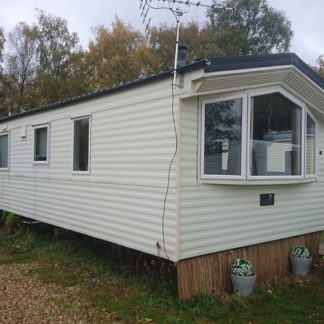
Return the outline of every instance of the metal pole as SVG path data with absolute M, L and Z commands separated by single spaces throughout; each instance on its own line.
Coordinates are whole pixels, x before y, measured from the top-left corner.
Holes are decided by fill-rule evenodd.
M 179 39 L 180 27 L 180 23 L 179 19 L 177 19 L 176 32 L 176 41 L 175 56 L 174 61 L 173 82 L 172 84 L 173 88 L 176 88 L 177 69 L 178 61 L 178 53 Z

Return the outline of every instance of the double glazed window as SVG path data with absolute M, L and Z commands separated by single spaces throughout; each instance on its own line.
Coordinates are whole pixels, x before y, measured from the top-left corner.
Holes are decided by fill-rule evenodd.
M 0 134 L 0 170 L 3 169 L 8 169 L 8 147 L 9 143 L 8 138 L 9 138 L 8 133 L 4 133 L 6 134 Z
M 241 174 L 242 121 L 242 98 L 230 100 L 210 103 L 205 105 L 204 125 L 205 125 L 204 168 L 204 174 L 223 175 L 231 175 L 236 176 Z
M 90 135 L 89 137 L 90 131 L 89 133 L 90 127 L 90 120 L 88 116 L 84 118 L 80 118 L 73 120 L 74 125 L 73 130 L 73 171 L 88 172 L 89 170 L 89 143 Z
M 302 176 L 302 117 L 303 113 L 302 108 L 292 102 L 279 93 L 274 93 L 265 95 L 257 96 L 251 98 L 251 115 L 250 144 L 250 171 L 252 176 Z
M 48 126 L 39 126 L 34 128 L 34 162 L 40 163 L 44 163 L 48 162 Z
M 307 113 L 306 128 L 306 162 L 305 160 L 306 166 L 306 175 L 308 176 L 315 175 L 316 173 L 316 158 L 315 160 L 316 154 L 316 125 L 314 119 L 308 114 Z
M 244 105 L 244 97 L 220 101 L 206 102 L 203 107 L 203 128 L 204 132 L 202 150 L 202 178 L 242 179 L 275 179 L 298 178 L 315 175 L 316 171 L 316 126 L 315 121 L 306 108 L 289 99 L 279 92 L 267 94 L 250 96 Z

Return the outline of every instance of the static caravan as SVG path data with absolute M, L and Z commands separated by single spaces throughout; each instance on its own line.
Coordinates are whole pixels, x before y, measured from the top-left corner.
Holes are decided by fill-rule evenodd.
M 0 208 L 33 219 L 168 259 L 176 264 L 177 270 L 179 298 L 186 298 L 196 294 L 211 294 L 216 291 L 229 289 L 229 263 L 237 256 L 247 257 L 253 262 L 260 281 L 285 273 L 289 270 L 288 255 L 293 243 L 307 244 L 316 262 L 319 244 L 319 232 L 324 230 L 324 81 L 294 54 L 218 58 L 194 62 L 179 68 L 176 87 L 172 87 L 172 70 L 117 87 L 103 90 L 2 119 L 0 125 Z

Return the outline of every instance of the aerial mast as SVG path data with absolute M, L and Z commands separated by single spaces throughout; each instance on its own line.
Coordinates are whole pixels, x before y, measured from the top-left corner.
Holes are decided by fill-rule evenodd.
M 140 5 L 141 15 L 143 18 L 142 22 L 145 26 L 145 32 L 149 31 L 149 27 L 151 22 L 151 17 L 149 16 L 150 10 L 166 10 L 172 13 L 175 18 L 176 22 L 176 32 L 175 53 L 174 57 L 173 78 L 172 84 L 173 88 L 177 87 L 176 81 L 177 77 L 178 63 L 179 41 L 181 17 L 182 17 L 189 12 L 191 8 L 196 8 L 200 7 L 210 9 L 219 9 L 221 13 L 228 11 L 232 12 L 233 8 L 226 7 L 214 4 L 211 5 L 203 3 L 199 1 L 171 0 L 140 0 Z

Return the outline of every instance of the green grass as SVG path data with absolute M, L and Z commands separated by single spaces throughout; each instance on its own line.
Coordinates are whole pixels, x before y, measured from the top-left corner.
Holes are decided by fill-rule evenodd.
M 52 236 L 22 231 L 12 234 L 0 234 L 0 264 L 12 264 L 37 262 L 37 266 L 29 272 L 28 276 L 37 276 L 42 282 L 58 285 L 64 287 L 78 287 L 78 294 L 64 294 L 55 299 L 55 304 L 76 314 L 89 308 L 96 313 L 99 322 L 107 322 L 107 317 L 111 321 L 153 323 L 294 323 L 320 323 L 324 317 L 324 269 L 317 270 L 318 275 L 311 276 L 309 280 L 292 281 L 277 285 L 271 292 L 258 287 L 253 295 L 247 298 L 243 298 L 230 294 L 223 294 L 217 297 L 197 297 L 181 303 L 177 300 L 175 282 L 168 280 L 156 280 L 156 276 L 140 275 L 130 271 L 125 265 L 121 265 L 107 253 L 100 252 L 88 240 L 76 239 L 53 239 Z

